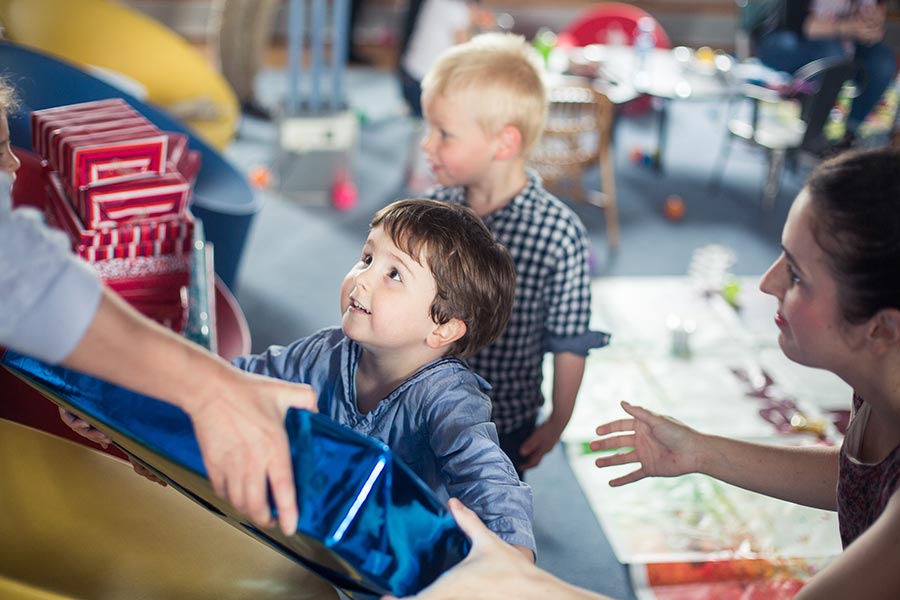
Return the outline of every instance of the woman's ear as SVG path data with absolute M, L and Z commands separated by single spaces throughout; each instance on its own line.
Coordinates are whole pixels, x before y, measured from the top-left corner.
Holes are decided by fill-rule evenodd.
M 522 134 L 518 127 L 511 125 L 506 125 L 495 135 L 498 142 L 497 148 L 495 152 L 495 159 L 500 160 L 506 160 L 514 158 L 520 154 L 522 147 Z
M 870 321 L 868 339 L 873 348 L 879 353 L 894 350 L 900 348 L 900 310 L 892 308 L 887 308 L 879 311 Z
M 443 324 L 436 326 L 427 338 L 426 342 L 430 348 L 436 349 L 445 348 L 461 338 L 466 334 L 467 330 L 466 324 L 462 320 L 454 318 Z

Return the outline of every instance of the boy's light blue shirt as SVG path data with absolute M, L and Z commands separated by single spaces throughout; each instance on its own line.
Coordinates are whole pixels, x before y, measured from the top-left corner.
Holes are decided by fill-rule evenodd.
M 532 528 L 533 501 L 531 488 L 519 480 L 510 461 L 499 448 L 495 426 L 490 421 L 491 403 L 483 391 L 489 385 L 458 359 L 442 358 L 425 365 L 397 388 L 369 414 L 359 413 L 356 403 L 355 376 L 362 348 L 344 335 L 340 328 L 328 328 L 286 346 L 272 346 L 263 354 L 236 358 L 234 364 L 245 370 L 289 381 L 311 384 L 318 395 L 318 410 L 338 422 L 382 441 L 443 500 L 456 497 L 478 514 L 488 527 L 506 542 L 536 550 Z

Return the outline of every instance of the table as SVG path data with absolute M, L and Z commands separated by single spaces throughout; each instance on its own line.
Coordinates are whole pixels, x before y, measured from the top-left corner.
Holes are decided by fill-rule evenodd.
M 643 93 L 662 100 L 658 113 L 657 144 L 653 166 L 662 171 L 662 157 L 666 142 L 668 123 L 668 103 L 673 100 L 704 100 L 728 97 L 733 93 L 733 84 L 730 76 L 732 59 L 726 54 L 714 54 L 712 60 L 701 60 L 696 50 L 682 46 L 671 49 L 653 48 L 642 68 L 631 46 L 598 44 L 569 49 L 562 65 L 551 65 L 551 70 L 561 68 L 571 73 L 591 77 L 597 89 L 604 93 L 614 104 L 622 104 L 636 98 Z
M 618 405 L 621 399 L 669 414 L 705 432 L 765 442 L 797 444 L 840 443 L 840 433 L 829 417 L 830 410 L 849 408 L 851 388 L 828 372 L 805 368 L 786 359 L 777 346 L 776 301 L 757 290 L 758 277 L 739 278 L 741 311 L 737 312 L 718 295 L 707 295 L 701 283 L 688 277 L 623 277 L 598 280 L 593 285 L 593 326 L 613 333 L 611 345 L 590 355 L 573 417 L 563 436 L 566 455 L 572 469 L 619 561 L 628 565 L 639 597 L 665 597 L 648 582 L 675 581 L 691 572 L 689 583 L 709 592 L 711 574 L 694 567 L 698 564 L 718 563 L 718 576 L 731 584 L 744 577 L 756 578 L 754 585 L 770 585 L 780 575 L 793 577 L 785 589 L 794 589 L 841 551 L 836 515 L 767 498 L 700 475 L 648 479 L 620 488 L 609 488 L 607 481 L 634 469 L 634 464 L 598 470 L 586 442 L 595 438 L 594 429 L 600 423 L 627 416 Z M 693 323 L 688 356 L 673 356 L 672 318 Z M 786 416 L 775 410 L 790 398 L 793 408 Z M 707 597 L 729 598 L 730 591 L 717 590 Z M 791 427 L 791 416 L 802 415 L 805 421 Z M 752 393 L 763 387 L 768 391 L 768 399 Z
M 143 598 L 190 598 L 198 600 L 237 600 L 249 597 L 262 600 L 338 600 L 334 588 L 312 572 L 233 527 L 212 512 L 170 488 L 164 488 L 135 474 L 129 464 L 100 452 L 0 418 L 0 463 L 4 466 L 0 502 L 4 512 L 0 524 L 0 598 L 105 598 L 109 600 Z

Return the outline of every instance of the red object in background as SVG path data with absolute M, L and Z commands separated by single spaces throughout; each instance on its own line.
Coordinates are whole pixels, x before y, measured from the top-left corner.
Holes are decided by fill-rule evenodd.
M 679 195 L 671 195 L 666 198 L 664 205 L 664 216 L 670 221 L 680 221 L 685 217 L 686 207 L 684 201 Z
M 590 7 L 582 12 L 559 33 L 558 38 L 564 38 L 568 44 L 578 47 L 594 44 L 619 44 L 633 45 L 638 21 L 644 17 L 652 18 L 655 24 L 653 34 L 656 48 L 671 49 L 671 42 L 665 31 L 652 15 L 643 9 L 628 4 L 616 2 L 601 2 Z M 651 108 L 651 97 L 644 95 L 623 105 L 622 112 L 632 116 L 640 114 Z
M 578 15 L 573 21 L 566 26 L 560 34 L 566 37 L 575 46 L 585 46 L 591 44 L 606 44 L 611 42 L 610 33 L 618 31 L 625 34 L 625 44 L 631 44 L 634 39 L 638 20 L 644 17 L 654 18 L 648 12 L 635 6 L 616 2 L 603 2 L 592 6 Z M 658 22 L 654 19 L 655 24 L 654 33 L 655 46 L 659 48 L 671 48 L 671 41 Z
M 332 202 L 334 207 L 341 211 L 347 211 L 355 207 L 358 202 L 358 191 L 354 183 L 347 173 L 342 173 L 334 182 L 332 190 Z

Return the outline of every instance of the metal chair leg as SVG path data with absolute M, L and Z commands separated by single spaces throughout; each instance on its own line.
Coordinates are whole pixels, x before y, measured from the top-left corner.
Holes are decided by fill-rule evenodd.
M 774 149 L 769 151 L 769 156 L 766 180 L 763 187 L 762 207 L 768 211 L 772 210 L 780 190 L 781 179 L 784 168 L 786 153 L 785 149 Z

